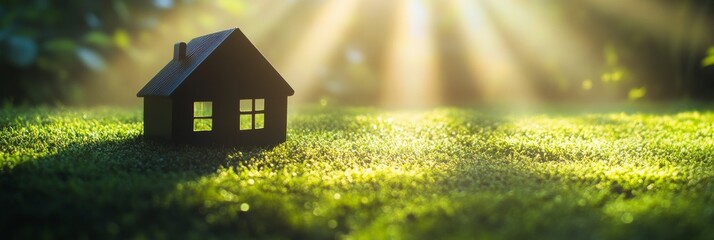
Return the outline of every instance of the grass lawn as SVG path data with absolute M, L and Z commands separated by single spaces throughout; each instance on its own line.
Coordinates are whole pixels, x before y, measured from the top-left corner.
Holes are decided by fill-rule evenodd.
M 447 108 L 416 111 L 393 111 L 357 108 L 307 108 L 289 115 L 288 142 L 269 149 L 205 148 L 167 145 L 143 141 L 141 109 L 5 109 L 0 112 L 0 238 L 93 238 L 151 239 L 274 238 L 439 239 L 443 238 L 572 239 L 626 238 L 631 239 L 714 239 L 714 113 L 711 106 L 691 107 L 677 105 L 659 109 L 650 107 L 604 110 L 589 113 L 554 109 L 530 113 L 511 113 L 473 109 Z

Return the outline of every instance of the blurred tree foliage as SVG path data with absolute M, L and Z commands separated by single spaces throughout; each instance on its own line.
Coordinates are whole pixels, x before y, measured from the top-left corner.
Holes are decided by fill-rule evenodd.
M 667 16 L 647 16 L 649 9 L 639 9 L 629 8 L 624 1 L 614 13 L 591 7 L 582 1 L 569 1 L 551 0 L 546 2 L 555 8 L 561 21 L 576 29 L 591 33 L 587 35 L 591 48 L 592 55 L 602 55 L 598 72 L 582 73 L 578 76 L 566 76 L 575 80 L 582 79 L 582 84 L 571 84 L 564 89 L 555 79 L 557 74 L 535 71 L 534 77 L 547 78 L 540 80 L 538 85 L 543 96 L 550 96 L 550 100 L 575 99 L 595 100 L 610 99 L 614 100 L 623 99 L 635 100 L 642 98 L 654 100 L 690 99 L 703 100 L 714 100 L 714 94 L 710 94 L 714 87 L 714 66 L 699 63 L 706 60 L 707 48 L 714 45 L 714 0 L 691 0 L 671 1 L 663 0 L 641 1 L 661 6 L 668 6 Z M 639 20 L 645 19 L 654 22 L 645 23 L 637 21 L 638 17 L 630 16 L 641 14 Z M 618 3 L 618 1 L 600 0 L 600 2 Z M 664 20 L 668 25 L 659 26 Z
M 112 98 L 111 88 L 121 84 L 121 78 L 131 78 L 132 69 L 142 67 L 141 61 L 124 63 L 131 65 L 124 68 L 124 73 L 111 72 L 108 66 L 113 59 L 133 55 L 138 58 L 147 57 L 141 54 L 142 47 L 168 33 L 156 30 L 160 23 L 169 13 L 195 3 L 187 1 L 157 0 L 153 1 L 135 0 L 116 0 L 106 1 L 84 0 L 65 0 L 61 1 L 49 0 L 3 0 L 0 6 L 0 71 L 3 76 L 0 85 L 0 95 L 4 101 L 14 104 L 81 104 L 89 99 L 112 102 L 120 98 Z M 98 86 L 108 88 L 100 93 L 93 92 Z
M 714 3 L 709 0 L 683 0 L 676 3 L 670 11 L 670 20 L 675 29 L 665 30 L 666 25 L 654 32 L 648 32 L 629 22 L 614 22 L 610 20 L 612 33 L 601 41 L 606 41 L 616 49 L 619 60 L 615 65 L 608 62 L 607 67 L 616 72 L 618 68 L 630 73 L 639 83 L 628 90 L 628 97 L 646 96 L 653 100 L 682 99 L 714 100 L 714 94 L 710 94 L 714 87 L 714 68 L 700 64 L 706 57 L 708 46 L 714 46 L 714 23 L 712 22 L 714 14 Z M 607 22 L 606 16 L 594 16 L 598 20 Z M 671 1 L 657 0 L 666 3 Z M 709 31 L 700 31 L 705 28 Z M 636 8 L 629 11 L 637 11 Z
M 135 104 L 138 100 L 132 96 L 150 76 L 146 73 L 155 73 L 168 59 L 170 45 L 166 45 L 167 50 L 158 55 L 156 42 L 169 42 L 219 30 L 222 23 L 229 22 L 228 26 L 236 26 L 249 1 L 233 0 L 105 0 L 1 0 L 0 6 L 0 100 L 13 105 L 28 104 L 85 104 L 92 103 Z M 714 3 L 710 0 L 679 0 L 670 14 L 677 31 L 652 31 L 630 21 L 583 5 L 585 1 L 549 0 L 543 2 L 561 21 L 576 28 L 597 33 L 589 35 L 591 53 L 602 58 L 595 62 L 598 71 L 565 74 L 556 62 L 546 69 L 526 64 L 540 95 L 549 100 L 647 99 L 662 100 L 687 98 L 713 100 L 714 80 L 714 38 L 712 31 L 704 32 L 695 29 L 713 29 Z M 311 95 L 317 101 L 325 96 L 345 103 L 372 104 L 379 90 L 379 77 L 384 69 L 382 61 L 385 44 L 384 33 L 389 31 L 383 21 L 392 19 L 378 14 L 388 14 L 384 8 L 369 7 L 373 5 L 389 6 L 394 4 L 378 1 L 364 6 L 339 54 L 335 54 L 319 80 L 322 84 Z M 458 49 L 454 49 L 457 30 L 449 26 L 448 15 L 439 16 L 438 43 L 443 68 L 442 77 L 449 103 L 471 103 L 474 98 L 469 74 Z M 315 0 L 294 3 L 300 5 L 298 13 L 287 14 L 279 23 L 280 32 L 272 29 L 257 41 L 272 47 L 261 49 L 272 60 L 294 46 L 291 40 L 299 37 L 305 26 L 301 25 L 322 1 Z M 253 18 L 245 21 L 255 26 L 261 26 L 261 14 L 258 10 Z M 210 13 L 197 13 L 194 9 L 205 9 L 212 8 Z M 640 9 L 628 9 L 619 13 L 625 15 Z M 667 0 L 653 0 L 654 2 L 671 3 Z

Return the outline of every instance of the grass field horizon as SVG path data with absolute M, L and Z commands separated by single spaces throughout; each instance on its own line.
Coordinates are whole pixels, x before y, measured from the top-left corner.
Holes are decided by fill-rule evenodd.
M 142 112 L 140 108 L 4 108 L 0 112 L 0 230 L 6 238 L 223 239 L 227 238 L 388 239 L 498 238 L 507 239 L 714 239 L 714 146 L 714 104 L 683 103 L 658 105 L 627 105 L 585 109 L 561 106 L 525 111 L 447 107 L 413 110 L 397 110 L 349 107 L 304 107 L 288 114 L 288 141 L 271 148 L 196 147 L 150 142 L 142 138 Z

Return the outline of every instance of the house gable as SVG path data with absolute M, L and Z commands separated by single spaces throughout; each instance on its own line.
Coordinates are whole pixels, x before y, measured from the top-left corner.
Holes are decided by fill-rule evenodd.
M 193 39 L 187 45 L 185 60 L 172 60 L 150 81 L 137 93 L 137 97 L 161 96 L 159 97 L 173 96 L 179 91 L 183 95 L 214 95 L 231 94 L 226 91 L 243 91 L 255 93 L 262 92 L 282 95 L 286 96 L 293 95 L 294 91 L 257 49 L 237 27 L 229 30 L 214 33 Z
M 269 96 L 287 96 L 295 94 L 293 90 L 269 62 L 247 38 L 241 31 L 237 29 L 224 40 L 204 61 L 175 91 L 173 95 L 183 97 L 198 99 L 221 98 L 232 96 L 249 97 L 255 98 Z

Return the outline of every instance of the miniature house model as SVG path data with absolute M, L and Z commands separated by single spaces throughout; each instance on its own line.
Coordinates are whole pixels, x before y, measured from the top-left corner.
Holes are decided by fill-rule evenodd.
M 144 133 L 146 138 L 170 140 L 179 143 L 236 145 L 239 146 L 257 146 L 277 144 L 286 140 L 287 97 L 293 95 L 294 91 L 265 58 L 237 27 L 192 39 L 188 44 L 182 42 L 175 44 L 173 59 L 136 94 L 144 99 Z

